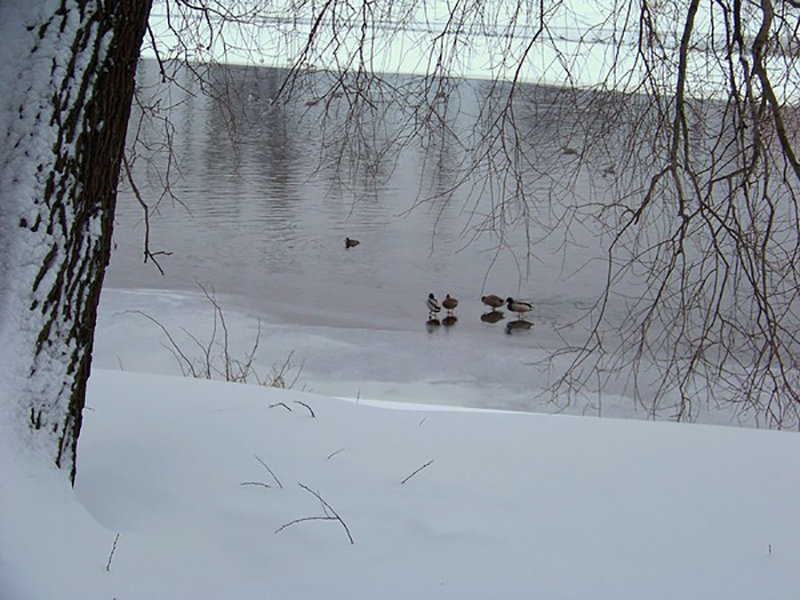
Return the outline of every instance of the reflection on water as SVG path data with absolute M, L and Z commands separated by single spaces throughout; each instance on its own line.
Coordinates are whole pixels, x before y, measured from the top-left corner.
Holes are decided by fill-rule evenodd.
M 425 298 L 431 291 L 442 297 L 448 293 L 461 299 L 458 327 L 486 322 L 480 297 L 488 293 L 535 299 L 544 319 L 559 320 L 568 306 L 587 301 L 598 288 L 590 278 L 566 282 L 567 275 L 596 255 L 599 241 L 590 232 L 566 254 L 559 240 L 546 238 L 535 222 L 568 179 L 580 193 L 601 195 L 609 183 L 595 173 L 577 167 L 568 107 L 559 106 L 552 89 L 528 87 L 532 100 L 520 119 L 537 120 L 538 137 L 530 141 L 531 185 L 542 194 L 528 199 L 533 217 L 525 223 L 503 210 L 500 195 L 509 191 L 507 182 L 477 188 L 468 183 L 452 192 L 455 183 L 472 176 L 464 166 L 467 149 L 455 147 L 445 131 L 428 136 L 429 144 L 408 145 L 398 156 L 376 157 L 365 147 L 359 161 L 352 160 L 362 149 L 350 147 L 367 136 L 388 138 L 402 131 L 402 121 L 371 120 L 368 112 L 348 121 L 343 98 L 314 103 L 300 97 L 295 104 L 270 104 L 282 80 L 279 70 L 249 68 L 232 71 L 237 81 L 227 107 L 210 101 L 203 95 L 173 90 L 174 162 L 170 162 L 170 191 L 181 203 L 162 197 L 152 218 L 151 248 L 173 253 L 160 259 L 167 276 L 141 261 L 143 228 L 141 210 L 127 185 L 120 190 L 115 238 L 117 244 L 106 280 L 109 286 L 196 289 L 196 282 L 239 296 L 254 308 L 280 312 L 286 319 L 372 327 L 417 328 L 426 320 Z M 168 162 L 163 151 L 150 162 L 137 160 L 134 174 L 145 199 L 153 205 L 161 197 Z M 460 109 L 447 127 L 480 133 L 481 121 L 471 109 L 471 99 L 483 84 L 463 82 L 448 99 Z M 152 145 L 163 140 L 163 130 L 152 123 L 139 134 Z M 145 63 L 140 80 L 146 87 L 156 74 L 152 64 Z M 346 248 L 347 237 L 360 240 L 358 247 Z M 502 222 L 506 225 L 502 237 L 491 229 Z

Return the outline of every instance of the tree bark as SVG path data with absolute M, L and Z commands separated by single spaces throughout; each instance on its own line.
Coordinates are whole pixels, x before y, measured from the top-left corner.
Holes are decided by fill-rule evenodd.
M 59 467 L 69 471 L 73 483 L 76 472 L 76 451 L 89 375 L 98 302 L 110 250 L 118 176 L 127 127 L 139 51 L 152 0 L 52 0 L 21 8 L 8 6 L 0 9 L 0 32 L 13 42 L 0 55 L 4 63 L 0 78 L 7 95 L 0 109 L 7 111 L 1 124 L 5 142 L 0 150 L 0 286 L 0 340 L 5 358 L 0 370 L 4 387 L 2 401 L 8 417 L 17 420 L 16 430 L 29 430 L 37 443 L 44 446 Z

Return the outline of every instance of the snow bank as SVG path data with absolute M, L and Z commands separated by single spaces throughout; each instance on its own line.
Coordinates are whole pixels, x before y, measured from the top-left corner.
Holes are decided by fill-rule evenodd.
M 34 454 L 16 451 L 18 461 L 3 446 L 0 522 L 0 597 L 5 598 L 376 598 L 679 598 L 796 598 L 800 575 L 800 478 L 800 437 L 792 433 L 706 426 L 492 412 L 442 411 L 430 406 L 397 410 L 295 391 L 99 370 L 91 378 L 75 493 Z M 311 492 L 317 492 L 343 520 L 339 523 Z M 329 518 L 297 522 L 276 533 L 280 527 L 311 516 Z

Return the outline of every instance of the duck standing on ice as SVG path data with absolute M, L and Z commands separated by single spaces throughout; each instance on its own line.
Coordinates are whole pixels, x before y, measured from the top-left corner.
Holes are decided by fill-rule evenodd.
M 520 319 L 522 319 L 524 314 L 530 312 L 532 309 L 532 303 L 520 300 L 515 300 L 509 296 L 506 301 L 506 304 L 509 310 L 517 313 Z
M 429 293 L 426 303 L 429 313 L 429 319 L 434 319 L 438 314 L 441 310 L 441 306 L 438 301 L 435 297 L 433 293 Z
M 494 311 L 495 311 L 506 303 L 501 297 L 494 294 L 491 294 L 486 296 L 482 296 L 481 299 L 482 303 L 490 307 Z
M 447 294 L 445 298 L 442 302 L 442 306 L 447 310 L 447 315 L 452 317 L 455 309 L 458 305 L 458 300 L 454 298 Z

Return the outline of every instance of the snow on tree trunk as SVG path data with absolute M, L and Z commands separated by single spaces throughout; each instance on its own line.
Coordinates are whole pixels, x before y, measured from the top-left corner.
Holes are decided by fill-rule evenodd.
M 152 0 L 47 0 L 0 4 L 0 90 L 0 135 L 0 274 L 0 418 L 11 420 L 15 431 L 29 431 L 36 444 L 44 446 L 57 465 L 75 477 L 75 456 L 90 366 L 97 307 L 105 269 L 109 257 L 118 175 L 133 91 L 135 68 Z

